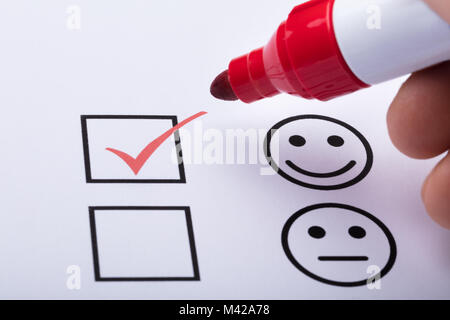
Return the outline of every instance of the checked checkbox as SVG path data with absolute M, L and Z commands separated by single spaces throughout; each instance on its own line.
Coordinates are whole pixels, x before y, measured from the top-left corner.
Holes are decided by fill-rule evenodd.
M 103 115 L 85 115 L 81 116 L 86 175 L 86 182 L 91 183 L 186 183 L 182 157 L 181 144 L 178 129 L 206 113 L 200 112 L 178 123 L 176 116 L 129 116 Z

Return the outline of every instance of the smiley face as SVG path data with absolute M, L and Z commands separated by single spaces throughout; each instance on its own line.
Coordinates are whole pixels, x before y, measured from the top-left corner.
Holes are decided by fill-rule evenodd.
M 317 115 L 300 115 L 283 120 L 271 128 L 267 134 L 265 144 L 265 155 L 270 164 L 279 175 L 294 183 L 311 189 L 332 190 L 348 187 L 362 180 L 370 171 L 373 161 L 373 153 L 367 140 L 353 127 L 343 122 L 333 118 Z
M 287 220 L 282 232 L 282 246 L 290 262 L 299 270 L 311 278 L 327 284 L 348 287 L 366 285 L 369 279 L 379 279 L 388 273 L 394 264 L 396 257 L 396 243 L 389 229 L 377 218 L 365 211 L 348 205 L 332 203 L 326 203 L 307 207 L 298 211 Z M 375 274 L 370 270 L 378 270 Z

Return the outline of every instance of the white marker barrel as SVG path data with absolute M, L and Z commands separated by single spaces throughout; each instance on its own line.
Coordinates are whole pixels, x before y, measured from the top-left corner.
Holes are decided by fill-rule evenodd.
M 363 82 L 372 85 L 404 75 L 450 59 L 450 25 L 441 18 L 421 0 L 335 0 L 333 11 L 333 25 L 338 45 L 345 60 L 354 74 Z

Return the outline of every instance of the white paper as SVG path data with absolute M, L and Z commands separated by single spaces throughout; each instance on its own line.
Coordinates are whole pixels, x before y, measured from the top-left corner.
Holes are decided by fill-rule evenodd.
M 0 3 L 0 37 L 3 43 L 0 64 L 0 103 L 2 107 L 0 181 L 2 205 L 0 227 L 0 298 L 129 299 L 389 299 L 450 298 L 450 233 L 430 220 L 420 199 L 421 184 L 438 159 L 411 160 L 396 150 L 389 140 L 385 120 L 388 107 L 404 78 L 324 103 L 284 95 L 249 105 L 217 101 L 209 95 L 209 83 L 227 66 L 228 60 L 265 44 L 280 23 L 298 2 L 248 1 L 75 1 L 13 1 Z M 283 228 L 295 213 L 312 205 L 342 204 L 372 215 L 388 229 L 395 242 L 395 261 L 376 287 L 364 284 L 350 287 L 323 282 L 296 267 L 282 245 Z M 323 190 L 294 183 L 272 170 L 261 147 L 268 130 L 284 119 L 303 115 L 318 115 L 334 118 L 356 129 L 367 141 L 373 153 L 373 164 L 360 180 L 341 189 Z M 383 228 L 372 219 L 351 210 L 327 207 L 303 214 L 287 230 L 289 248 L 298 263 L 314 274 L 340 283 L 367 279 L 388 263 L 392 249 Z M 292 159 L 304 169 L 320 173 L 336 171 L 355 160 L 354 172 L 324 181 L 319 178 L 296 176 L 313 185 L 339 185 L 358 176 L 367 160 L 365 150 L 348 129 L 327 122 L 305 125 L 297 124 L 280 134 L 280 160 Z M 180 177 L 175 133 L 161 144 L 136 175 L 125 161 L 105 148 L 120 150 L 134 159 L 153 140 L 174 126 L 169 120 L 89 120 L 88 127 L 92 179 L 124 180 L 128 181 L 87 181 L 81 116 L 176 116 L 177 124 L 202 111 L 208 112 L 183 126 L 180 132 L 185 182 Z M 96 281 L 90 212 L 95 211 L 99 267 L 101 278 L 136 278 L 119 281 Z M 367 261 L 321 261 L 318 256 L 367 256 Z M 247 134 L 247 143 L 226 149 L 239 131 Z M 303 135 L 307 143 L 301 148 L 289 144 L 289 136 Z M 315 239 L 307 233 L 313 225 L 325 230 L 325 237 Z M 327 141 L 333 134 L 345 139 L 341 147 L 332 147 Z M 360 239 L 350 236 L 350 227 L 362 227 L 366 235 Z

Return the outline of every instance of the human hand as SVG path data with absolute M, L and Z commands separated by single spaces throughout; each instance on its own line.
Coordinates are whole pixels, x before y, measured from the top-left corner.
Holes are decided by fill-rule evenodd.
M 437 165 L 428 176 L 422 188 L 422 198 L 428 212 L 433 219 L 445 228 L 450 229 L 450 155 L 449 151 L 450 145 L 450 61 L 434 67 L 414 73 L 403 85 L 392 103 L 388 112 L 387 119 L 389 134 L 394 145 L 403 153 L 413 158 L 424 159 L 434 157 L 447 152 L 446 156 Z M 423 0 L 443 18 L 450 24 L 450 0 Z

